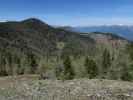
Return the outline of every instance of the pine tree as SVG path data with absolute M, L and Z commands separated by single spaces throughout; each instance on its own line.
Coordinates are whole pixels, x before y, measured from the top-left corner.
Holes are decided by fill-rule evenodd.
M 63 68 L 63 67 L 59 65 L 57 67 L 56 65 L 55 72 L 56 78 L 60 80 L 61 78 L 62 80 Z
M 122 67 L 121 73 L 122 71 L 121 78 L 120 76 L 121 80 L 125 81 L 129 81 L 133 80 L 133 75 L 129 72 L 131 71 L 130 68 L 124 67 L 123 69 Z
M 63 78 L 66 80 L 70 80 L 74 78 L 75 74 L 71 64 L 71 60 L 69 56 L 68 56 L 64 59 L 63 63 L 64 67 L 64 71 L 63 74 L 64 74 Z
M 0 55 L 0 76 L 7 76 L 6 63 L 5 51 L 4 53 L 3 51 Z
M 13 56 L 9 51 L 7 54 L 7 65 L 8 75 L 13 75 Z
M 98 74 L 98 68 L 94 60 L 90 59 L 87 57 L 86 57 L 84 66 L 85 66 L 86 71 L 89 76 L 89 78 L 95 78 Z
M 0 76 L 6 76 L 7 75 L 6 68 L 6 61 L 4 57 L 2 60 L 1 68 L 0 69 Z
M 130 59 L 133 61 L 133 43 L 132 43 L 128 45 L 127 46 L 127 51 L 129 54 Z
M 35 74 L 37 70 L 37 66 L 38 66 L 37 62 L 36 58 L 37 59 L 35 55 L 31 53 L 27 55 L 27 59 L 29 64 L 30 70 L 30 74 Z
M 131 61 L 130 65 L 128 66 L 130 67 L 126 67 L 125 69 L 123 69 L 122 73 L 123 71 L 121 79 L 124 80 L 129 81 L 133 80 L 133 43 L 129 43 L 131 44 L 128 44 L 126 50 L 127 48 L 127 53 L 129 54 L 129 58 Z
M 107 73 L 109 68 L 110 68 L 111 64 L 111 58 L 110 53 L 106 48 L 103 53 L 102 60 L 102 70 L 105 75 Z

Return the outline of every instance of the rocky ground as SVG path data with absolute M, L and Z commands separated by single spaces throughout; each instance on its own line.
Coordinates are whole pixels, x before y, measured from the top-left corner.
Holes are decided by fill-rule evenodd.
M 38 80 L 35 75 L 34 77 L 29 77 L 28 75 L 28 78 L 22 77 L 16 77 L 4 78 L 0 78 L 0 100 L 133 100 L 133 83 L 129 82 L 116 81 L 106 80 L 101 80 L 95 79 L 91 80 L 87 79 L 77 79 L 70 81 L 66 81 L 48 80 Z

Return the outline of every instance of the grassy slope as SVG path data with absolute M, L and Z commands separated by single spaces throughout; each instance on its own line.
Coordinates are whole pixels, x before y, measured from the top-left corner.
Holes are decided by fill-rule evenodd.
M 99 80 L 95 79 L 91 80 L 87 79 L 77 79 L 70 81 L 66 81 L 48 80 L 37 80 L 37 76 L 18 76 L 20 77 L 16 77 L 14 80 L 10 81 L 9 82 L 10 78 L 0 78 L 0 82 L 5 82 L 6 86 L 4 86 L 0 87 L 0 96 L 1 100 L 133 100 L 133 83 L 127 82 L 118 81 L 108 80 Z M 24 80 L 26 81 L 21 81 Z

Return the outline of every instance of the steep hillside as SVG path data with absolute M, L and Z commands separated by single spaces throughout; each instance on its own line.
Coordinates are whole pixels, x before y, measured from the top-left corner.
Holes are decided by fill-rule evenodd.
M 58 50 L 57 45 L 58 43 L 62 42 L 64 43 L 64 47 L 70 47 L 70 41 L 71 42 L 73 46 L 77 46 L 78 43 L 79 47 L 88 49 L 95 45 L 95 44 L 92 38 L 81 36 L 80 34 L 63 30 L 64 29 L 56 29 L 41 21 L 37 19 L 33 18 L 22 21 L 18 22 L 1 22 L 0 25 L 0 48 L 6 48 L 15 49 L 16 51 L 23 52 L 31 52 L 31 51 L 38 55 L 47 55 L 47 54 L 51 55 L 55 55 Z M 75 50 L 71 50 L 71 48 L 67 48 L 70 52 Z M 81 51 L 83 52 L 84 50 L 82 49 Z
M 125 47 L 127 43 L 128 45 L 129 42 L 131 42 L 122 37 L 115 34 L 109 33 L 93 32 L 95 33 L 89 33 L 89 36 L 95 40 L 97 44 L 102 44 L 103 46 L 103 44 L 107 46 L 107 45 L 112 47 L 115 48 Z

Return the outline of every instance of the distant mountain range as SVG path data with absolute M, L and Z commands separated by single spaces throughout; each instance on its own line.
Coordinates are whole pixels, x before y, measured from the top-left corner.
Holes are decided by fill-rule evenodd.
M 116 34 L 126 38 L 126 39 L 133 40 L 133 26 L 123 25 L 102 25 L 100 26 L 93 26 L 79 27 L 64 27 L 68 30 L 72 30 L 78 32 L 86 32 L 84 33 L 93 32 L 103 32 L 107 33 L 107 32 Z

